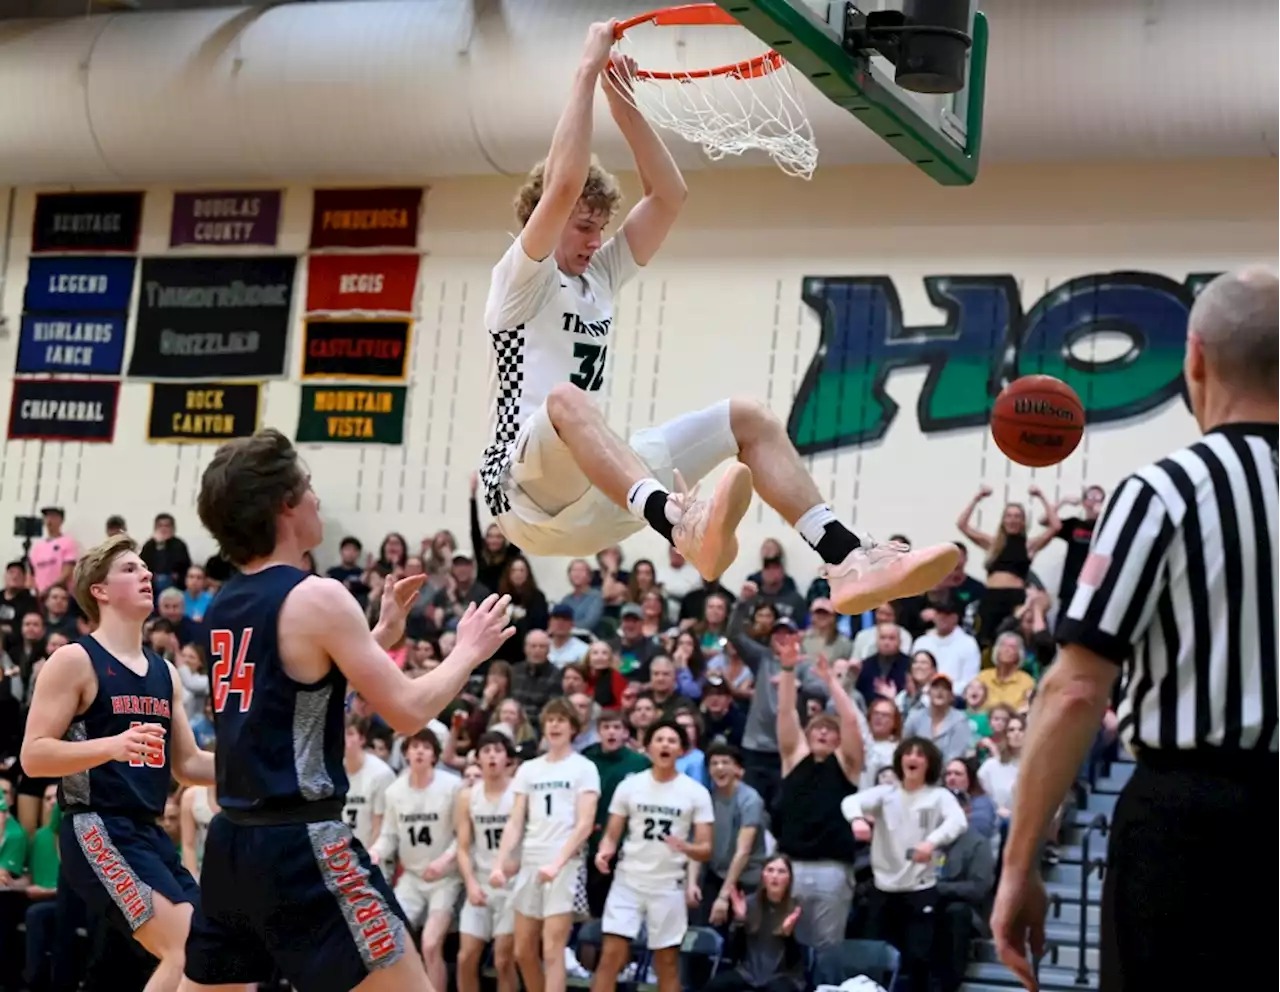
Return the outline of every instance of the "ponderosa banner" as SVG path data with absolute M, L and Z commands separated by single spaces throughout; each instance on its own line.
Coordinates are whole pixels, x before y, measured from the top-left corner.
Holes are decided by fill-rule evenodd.
M 132 258 L 103 258 L 70 256 L 34 258 L 29 259 L 28 278 L 24 298 L 24 309 L 29 312 L 58 313 L 126 313 L 129 307 L 136 261 Z
M 306 323 L 302 378 L 359 379 L 378 379 L 401 380 L 406 375 L 410 320 L 344 320 L 310 319 Z
M 279 190 L 259 191 L 219 191 L 179 192 L 174 194 L 170 241 L 170 246 L 236 246 L 240 245 L 275 246 L 277 242 L 282 196 Z
M 401 253 L 380 255 L 342 254 L 313 255 L 308 260 L 307 299 L 306 309 L 310 312 L 381 312 L 412 313 L 420 259 L 416 254 Z
M 82 316 L 39 314 L 24 314 L 21 321 L 15 372 L 20 374 L 71 373 L 98 375 L 119 375 L 122 370 L 127 319 L 124 315 Z
M 208 443 L 249 436 L 257 429 L 260 407 L 261 387 L 259 383 L 206 383 L 189 384 L 158 383 L 153 385 L 147 440 L 184 443 Z
M 311 242 L 313 248 L 343 247 L 360 248 L 395 247 L 416 247 L 419 220 L 424 190 L 419 187 L 403 188 L 339 189 L 315 190 Z
M 405 406 L 407 387 L 402 386 L 358 388 L 303 386 L 297 438 L 298 443 L 361 443 L 399 445 L 403 442 Z
M 112 442 L 114 434 L 119 390 L 119 381 L 63 379 L 14 379 L 8 433 L 9 440 L 34 440 L 88 442 Z
M 129 369 L 129 376 L 162 379 L 186 379 L 272 377 L 284 375 L 296 258 L 291 256 L 231 257 L 143 259 L 135 337 Z
M 120 193 L 48 193 L 37 195 L 32 234 L 32 252 L 136 252 L 140 228 L 143 199 L 141 191 Z

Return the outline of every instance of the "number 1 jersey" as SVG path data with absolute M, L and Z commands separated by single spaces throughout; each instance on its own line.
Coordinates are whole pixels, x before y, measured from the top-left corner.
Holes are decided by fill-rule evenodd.
M 513 786 L 516 795 L 524 795 L 527 800 L 527 815 L 521 857 L 522 866 L 535 870 L 553 862 L 574 830 L 578 798 L 583 792 L 599 795 L 601 787 L 598 769 L 590 760 L 575 752 L 557 761 L 542 756 L 522 764 L 516 774 Z

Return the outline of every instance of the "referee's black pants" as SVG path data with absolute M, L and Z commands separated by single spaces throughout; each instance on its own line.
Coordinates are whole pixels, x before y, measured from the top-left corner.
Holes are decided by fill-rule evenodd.
M 1111 826 L 1102 911 L 1100 992 L 1150 992 L 1161 989 L 1273 988 L 1277 987 L 1276 918 L 1277 877 L 1280 858 L 1277 853 L 1278 757 L 1269 753 L 1196 751 L 1164 755 L 1148 750 L 1141 756 L 1133 778 L 1119 798 Z

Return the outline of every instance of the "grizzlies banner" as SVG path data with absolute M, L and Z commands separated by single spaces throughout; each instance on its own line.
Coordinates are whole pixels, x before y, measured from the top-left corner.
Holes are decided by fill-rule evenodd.
M 303 386 L 297 439 L 298 443 L 361 443 L 399 445 L 403 442 L 405 406 L 407 387 L 335 387 Z
M 383 255 L 341 255 L 335 254 L 313 255 L 308 259 L 307 312 L 412 312 L 420 258 L 417 254 L 402 253 Z
M 28 279 L 24 296 L 24 310 L 31 312 L 54 313 L 127 313 L 132 291 L 135 262 L 134 258 L 45 257 L 29 259 Z
M 277 242 L 281 203 L 281 190 L 257 191 L 178 192 L 174 194 L 170 241 L 170 246 L 226 246 L 247 245 L 274 246 Z
M 311 248 L 342 247 L 365 248 L 388 247 L 416 248 L 418 225 L 424 189 L 414 188 L 333 189 L 315 191 L 311 237 Z
M 234 438 L 251 436 L 257 428 L 260 406 L 260 383 L 207 383 L 185 384 L 158 383 L 153 385 L 147 440 L 184 443 L 216 443 Z
M 77 441 L 82 442 L 111 442 L 114 434 L 119 388 L 119 381 L 58 379 L 14 379 L 8 431 L 9 440 Z
M 127 318 L 123 315 L 110 315 L 97 317 L 41 314 L 25 314 L 21 321 L 16 367 L 15 371 L 20 374 L 71 373 L 98 375 L 119 375 L 122 369 Z
M 289 256 L 186 258 L 149 258 L 143 260 L 135 337 L 128 375 L 156 379 L 186 379 L 272 377 L 284 375 L 296 258 Z
M 32 235 L 32 252 L 134 252 L 137 247 L 142 212 L 143 194 L 139 192 L 123 193 L 63 193 L 41 194 L 37 196 Z
M 335 320 L 311 319 L 306 322 L 305 343 L 301 377 L 305 379 L 323 378 L 344 379 L 403 379 L 406 374 L 410 320 Z

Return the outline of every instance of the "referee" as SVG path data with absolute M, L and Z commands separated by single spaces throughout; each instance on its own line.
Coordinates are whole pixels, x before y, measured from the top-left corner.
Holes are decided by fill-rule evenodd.
M 1097 529 L 1075 594 L 1058 629 L 1061 653 L 1042 681 L 1030 719 L 992 926 L 999 955 L 1029 990 L 1037 987 L 1026 949 L 1043 954 L 1046 895 L 1038 873 L 1038 843 L 1094 742 L 1116 678 L 1123 671 L 1123 698 L 1118 712 L 1122 737 L 1137 757 L 1135 774 L 1118 801 L 1111 827 L 1102 914 L 1101 992 L 1276 988 L 1277 814 L 1277 556 L 1278 284 L 1274 273 L 1250 269 L 1217 278 L 1201 292 L 1190 314 L 1184 373 L 1191 406 L 1204 437 L 1123 480 Z

